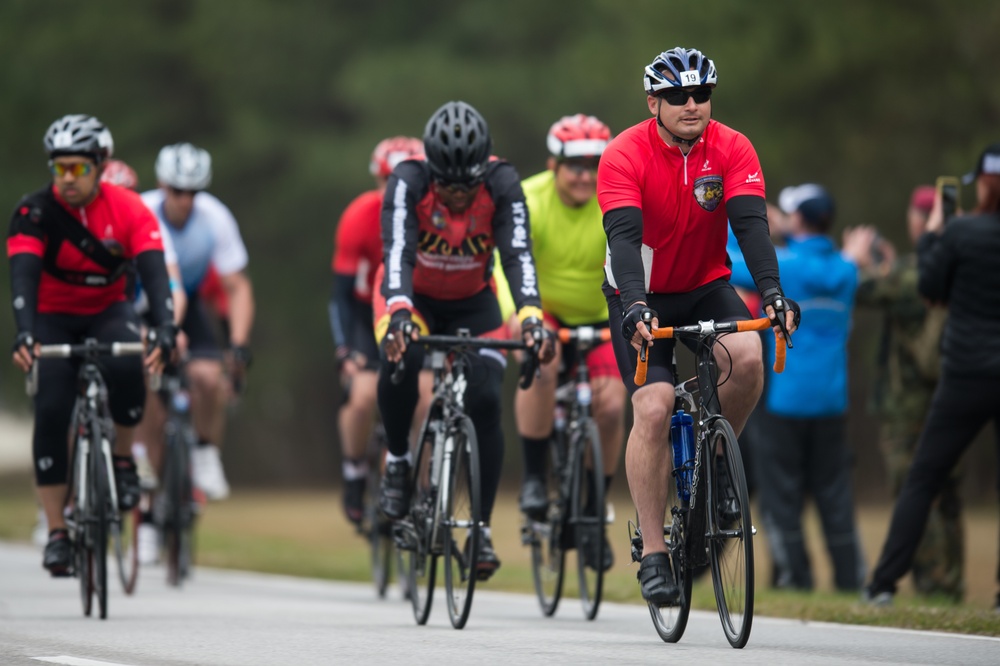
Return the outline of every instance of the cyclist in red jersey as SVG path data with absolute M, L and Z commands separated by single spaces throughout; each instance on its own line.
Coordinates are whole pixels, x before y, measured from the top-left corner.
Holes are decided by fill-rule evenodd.
M 666 506 L 664 462 L 671 460 L 667 426 L 675 398 L 671 366 L 673 339 L 653 343 L 648 326 L 691 323 L 701 320 L 731 321 L 751 318 L 729 281 L 730 271 L 726 248 L 728 217 L 770 318 L 778 332 L 794 332 L 799 307 L 783 296 L 775 253 L 768 234 L 764 182 L 756 152 L 747 137 L 711 119 L 711 96 L 718 80 L 714 63 L 697 50 L 678 47 L 660 54 L 644 70 L 644 86 L 652 118 L 629 128 L 614 139 L 602 156 L 598 174 L 598 196 L 608 240 L 605 289 L 611 325 L 623 332 L 614 338 L 619 369 L 632 398 L 634 422 L 626 450 L 626 471 L 640 526 L 662 525 Z M 752 332 L 726 336 L 725 348 L 717 347 L 720 378 L 720 399 L 724 414 L 738 434 L 760 396 L 763 382 L 762 349 L 759 336 Z M 647 539 L 638 574 L 641 592 L 645 600 L 664 605 L 677 602 L 678 593 L 662 539 Z M 633 380 L 637 350 L 643 338 L 650 342 L 647 384 L 638 389 Z
M 10 263 L 12 300 L 17 331 L 12 358 L 14 365 L 27 373 L 33 365 L 36 344 L 77 343 L 90 336 L 104 342 L 140 340 L 137 316 L 126 296 L 126 274 L 134 264 L 148 293 L 153 325 L 146 337 L 152 348 L 144 361 L 132 356 L 102 359 L 116 435 L 113 465 L 121 510 L 134 508 L 139 496 L 138 477 L 130 452 L 135 425 L 141 420 L 145 395 L 142 366 L 158 372 L 174 344 L 173 308 L 160 231 L 155 219 L 134 191 L 98 181 L 113 148 L 112 135 L 98 119 L 85 115 L 68 115 L 53 122 L 43 138 L 54 182 L 22 199 L 13 212 L 7 244 Z M 42 564 L 54 576 L 68 575 L 71 565 L 71 548 L 62 511 L 68 476 L 67 432 L 75 399 L 77 362 L 69 359 L 50 359 L 38 367 L 33 448 L 37 492 L 50 530 Z
M 423 145 L 420 139 L 402 136 L 385 138 L 377 144 L 372 154 L 369 168 L 377 188 L 358 195 L 344 211 L 338 223 L 332 261 L 333 285 L 329 306 L 329 312 L 344 400 L 338 415 L 343 481 L 343 505 L 346 516 L 353 524 L 360 524 L 363 516 L 365 487 L 368 474 L 366 448 L 372 433 L 376 406 L 378 351 L 373 325 L 372 302 L 376 271 L 382 260 L 382 244 L 380 220 L 382 197 L 388 178 L 397 163 L 423 153 Z
M 418 376 L 423 364 L 424 347 L 407 343 L 417 337 L 417 327 L 426 333 L 456 334 L 458 329 L 467 328 L 473 336 L 507 337 L 497 298 L 490 286 L 494 247 L 498 248 L 527 345 L 535 345 L 534 333 L 543 331 L 527 208 L 516 169 L 505 161 L 491 158 L 492 143 L 485 119 L 466 102 L 454 101 L 441 106 L 429 119 L 423 136 L 426 160 L 411 159 L 398 164 L 389 179 L 382 207 L 384 258 L 381 292 L 375 302 L 376 329 L 384 356 L 378 379 L 378 405 L 383 414 L 392 413 L 396 417 L 384 420 L 389 450 L 379 500 L 381 510 L 393 520 L 404 516 L 409 508 L 409 474 L 411 459 L 407 437 L 418 398 Z M 489 522 L 501 474 L 504 441 L 501 426 L 501 388 L 506 358 L 496 350 L 484 350 L 469 357 L 470 380 L 464 403 L 473 421 L 480 450 L 484 535 L 476 575 L 485 580 L 501 565 L 491 543 Z M 550 340 L 545 336 L 538 356 L 545 363 L 555 354 Z M 397 385 L 389 377 L 405 353 L 405 374 Z

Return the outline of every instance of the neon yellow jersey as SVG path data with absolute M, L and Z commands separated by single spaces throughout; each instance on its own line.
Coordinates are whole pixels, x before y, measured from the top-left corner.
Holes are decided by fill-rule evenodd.
M 604 270 L 607 242 L 604 230 L 602 213 L 596 196 L 581 208 L 571 208 L 562 203 L 555 188 L 553 171 L 547 170 L 521 181 L 528 207 L 533 250 L 543 310 L 570 326 L 598 323 L 608 320 L 607 304 L 601 288 L 605 275 Z

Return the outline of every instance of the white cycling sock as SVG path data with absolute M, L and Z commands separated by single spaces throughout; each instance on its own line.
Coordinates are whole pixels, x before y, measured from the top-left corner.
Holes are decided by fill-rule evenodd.
M 405 461 L 410 464 L 412 464 L 412 454 L 408 451 L 405 455 L 401 456 L 397 456 L 390 452 L 386 452 L 386 462 L 394 462 Z

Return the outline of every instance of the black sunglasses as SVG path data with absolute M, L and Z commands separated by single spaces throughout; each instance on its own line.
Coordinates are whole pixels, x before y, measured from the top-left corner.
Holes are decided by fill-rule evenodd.
M 435 178 L 434 183 L 443 190 L 451 194 L 468 192 L 474 189 L 480 185 L 482 181 L 477 179 L 477 180 L 471 183 L 465 182 L 446 182 Z
M 176 188 L 172 186 L 168 186 L 168 188 L 173 195 L 178 197 L 183 196 L 195 196 L 200 190 Z
M 711 97 L 713 89 L 707 86 L 702 86 L 692 90 L 688 90 L 681 88 L 670 88 L 661 92 L 659 96 L 672 106 L 682 106 L 686 105 L 689 98 L 693 98 L 696 104 L 702 104 L 707 102 Z

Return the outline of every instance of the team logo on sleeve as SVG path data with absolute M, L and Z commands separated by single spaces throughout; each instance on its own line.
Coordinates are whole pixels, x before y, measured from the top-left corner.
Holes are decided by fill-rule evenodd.
M 714 211 L 723 200 L 723 181 L 721 176 L 715 175 L 710 175 L 699 178 L 695 180 L 693 193 L 697 201 L 702 208 L 709 212 Z

